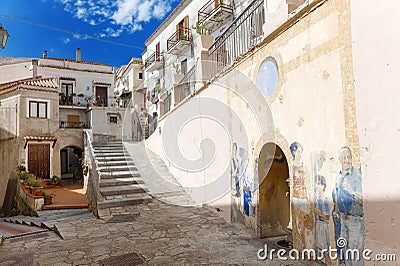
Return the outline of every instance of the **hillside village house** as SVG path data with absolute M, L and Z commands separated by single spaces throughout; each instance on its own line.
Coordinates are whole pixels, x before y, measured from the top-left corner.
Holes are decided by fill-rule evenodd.
M 306 248 L 321 249 L 335 246 L 335 241 L 340 237 L 346 238 L 350 248 L 361 248 L 367 245 L 371 248 L 393 251 L 396 245 L 391 239 L 379 241 L 378 231 L 392 232 L 400 219 L 386 208 L 393 208 L 396 188 L 379 189 L 381 196 L 374 192 L 377 181 L 366 168 L 370 162 L 376 167 L 368 153 L 376 131 L 368 118 L 372 115 L 370 108 L 384 116 L 392 116 L 389 108 L 387 112 L 369 105 L 368 93 L 376 92 L 368 82 L 376 83 L 362 63 L 365 59 L 372 65 L 386 65 L 385 61 L 393 61 L 386 56 L 364 59 L 368 51 L 394 49 L 389 42 L 369 42 L 367 33 L 360 30 L 372 19 L 374 23 L 373 32 L 385 39 L 392 35 L 385 29 L 396 16 L 385 3 L 378 12 L 386 20 L 378 21 L 378 16 L 366 11 L 362 1 L 320 0 L 190 1 L 184 0 L 146 41 L 147 49 L 143 55 L 145 83 L 148 90 L 148 111 L 159 118 L 146 143 L 146 147 L 161 156 L 172 173 L 198 203 L 207 203 L 216 208 L 225 219 L 243 223 L 254 230 L 259 237 L 270 237 L 288 234 L 288 239 L 300 250 Z M 381 207 L 373 202 L 388 192 L 392 200 L 380 201 Z M 338 203 L 338 197 L 352 195 L 347 204 Z M 392 177 L 380 176 L 379 180 L 391 181 Z M 328 265 L 338 263 L 323 258 Z M 201 25 L 201 30 L 195 30 L 192 25 Z M 393 221 L 390 226 L 385 218 Z
M 3 203 L 8 181 L 15 178 L 15 168 L 17 164 L 25 164 L 28 170 L 39 177 L 46 178 L 55 175 L 71 178 L 79 167 L 84 147 L 83 135 L 84 129 L 91 129 L 94 139 L 105 141 L 131 138 L 131 132 L 122 130 L 123 123 L 130 124 L 130 115 L 125 119 L 125 109 L 117 106 L 114 90 L 114 68 L 105 64 L 82 61 L 80 48 L 76 50 L 76 60 L 52 58 L 48 58 L 45 52 L 41 58 L 28 59 L 22 58 L 3 58 L 0 66 L 1 94 L 0 104 L 2 137 L 1 153 L 2 159 L 0 163 L 3 175 L 0 177 L 1 189 L 0 207 Z

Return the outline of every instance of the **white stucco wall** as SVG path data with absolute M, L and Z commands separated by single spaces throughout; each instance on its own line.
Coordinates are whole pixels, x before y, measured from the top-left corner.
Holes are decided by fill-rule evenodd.
M 400 184 L 399 177 L 400 167 L 397 156 L 400 146 L 400 109 L 398 101 L 400 94 L 398 87 L 400 80 L 400 37 L 398 33 L 400 28 L 400 22 L 398 18 L 398 10 L 400 10 L 400 2 L 396 0 L 389 0 L 377 2 L 370 0 L 352 0 L 351 5 L 353 57 L 357 110 L 357 119 L 361 151 L 361 161 L 363 168 L 363 185 L 366 238 L 365 246 L 371 249 L 376 253 L 381 252 L 399 254 L 400 246 L 400 232 L 398 228 L 400 224 Z

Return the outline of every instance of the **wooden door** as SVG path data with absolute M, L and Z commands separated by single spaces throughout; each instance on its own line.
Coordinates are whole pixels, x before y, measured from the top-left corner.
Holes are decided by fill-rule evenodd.
M 96 99 L 98 103 L 98 105 L 103 106 L 107 106 L 107 87 L 101 86 L 96 86 Z
M 44 179 L 45 178 L 50 178 L 50 144 L 30 144 L 28 150 L 28 167 L 29 172 L 35 175 L 36 175 L 36 177 Z
M 80 126 L 80 116 L 78 115 L 68 115 L 67 118 L 67 123 L 69 128 L 79 128 Z

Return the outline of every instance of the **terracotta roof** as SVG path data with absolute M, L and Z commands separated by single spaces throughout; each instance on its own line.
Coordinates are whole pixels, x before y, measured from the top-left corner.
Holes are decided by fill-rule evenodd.
M 30 140 L 47 141 L 56 141 L 57 139 L 57 137 L 53 136 L 26 136 L 25 135 L 24 140 L 30 141 Z
M 21 80 L 0 84 L 0 94 L 4 94 L 13 91 L 17 89 L 21 86 L 32 86 L 31 88 L 27 87 L 25 87 L 26 89 L 39 90 L 44 90 L 52 92 L 58 92 L 57 87 L 58 89 L 58 86 L 55 82 L 53 78 L 44 78 L 39 77 L 35 78 L 29 78 Z M 32 88 L 32 87 L 36 87 L 37 88 Z
M 170 14 L 161 24 L 148 38 L 145 42 L 146 47 L 148 44 L 152 39 L 169 21 L 183 6 L 189 0 L 182 0 Z

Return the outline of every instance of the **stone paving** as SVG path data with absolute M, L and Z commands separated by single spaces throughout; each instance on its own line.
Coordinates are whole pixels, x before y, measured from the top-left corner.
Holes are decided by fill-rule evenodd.
M 155 199 L 153 202 L 123 208 L 119 207 L 114 210 L 114 218 L 119 217 L 123 219 L 106 220 L 96 219 L 89 211 L 78 210 L 40 211 L 40 217 L 35 218 L 27 217 L 19 217 L 26 220 L 30 218 L 38 223 L 43 221 L 48 226 L 55 225 L 60 235 L 53 232 L 33 238 L 8 239 L 0 247 L 0 266 L 8 258 L 13 257 L 30 259 L 33 255 L 34 265 L 99 265 L 102 260 L 134 252 L 143 257 L 146 265 L 304 265 L 299 262 L 287 261 L 280 261 L 276 258 L 271 261 L 261 261 L 257 259 L 257 251 L 267 243 L 270 247 L 275 246 L 274 242 L 258 239 L 242 225 L 228 223 L 217 215 L 214 211 L 204 207 L 184 207 L 167 204 Z

